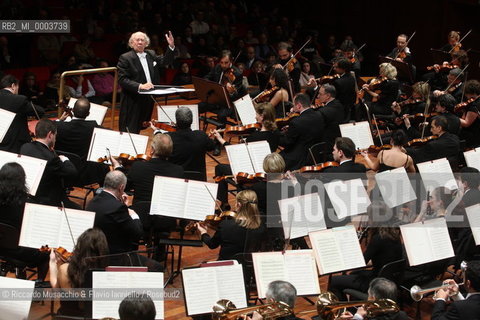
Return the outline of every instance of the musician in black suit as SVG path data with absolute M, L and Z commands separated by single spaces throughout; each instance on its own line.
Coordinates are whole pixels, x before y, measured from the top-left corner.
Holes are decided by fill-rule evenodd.
M 480 182 L 480 174 L 478 169 L 471 167 L 465 167 L 460 170 L 461 175 L 460 177 L 464 187 L 464 193 L 462 199 L 462 203 L 463 201 L 465 207 L 467 207 L 480 203 L 480 192 L 479 188 Z
M 174 39 L 171 32 L 165 35 L 169 47 L 164 56 L 157 56 L 153 50 L 145 50 L 150 41 L 147 35 L 142 32 L 134 32 L 129 39 L 129 46 L 133 49 L 128 52 L 121 55 L 118 62 L 117 67 L 119 71 L 119 82 L 123 90 L 123 96 L 121 102 L 119 121 L 119 130 L 125 132 L 127 127 L 131 133 L 138 133 L 143 128 L 142 123 L 151 119 L 153 106 L 153 102 L 150 95 L 142 95 L 137 92 L 140 90 L 146 90 L 154 88 L 154 84 L 159 84 L 160 78 L 159 67 L 168 65 L 173 63 L 174 55 Z
M 0 150 L 16 153 L 20 152 L 20 148 L 23 144 L 32 141 L 28 127 L 27 116 L 35 116 L 35 109 L 25 96 L 18 94 L 19 86 L 18 79 L 11 75 L 5 75 L 0 81 L 0 108 L 12 112 L 16 114 L 0 145 Z M 43 108 L 36 106 L 39 116 L 44 114 Z
M 344 108 L 340 101 L 336 99 L 336 90 L 334 86 L 329 84 L 324 84 L 326 85 L 321 86 L 318 93 L 318 98 L 320 102 L 324 104 L 324 106 L 317 109 L 318 112 L 323 116 L 325 124 L 325 133 L 324 140 L 327 144 L 326 150 L 329 154 L 332 151 L 335 140 L 335 138 L 341 136 L 339 125 L 343 122 L 344 118 Z
M 458 287 L 454 280 L 445 280 L 451 285 L 446 288 L 438 290 L 435 295 L 436 299 L 432 312 L 431 320 L 464 320 L 462 319 L 476 320 L 480 319 L 480 261 L 476 260 L 468 261 L 468 266 L 466 270 L 466 282 L 464 285 L 468 293 L 465 299 L 459 292 Z M 446 301 L 451 294 L 454 301 L 448 308 Z
M 143 234 L 143 229 L 142 224 L 136 212 L 126 206 L 127 197 L 124 192 L 127 182 L 126 176 L 120 170 L 115 170 L 108 173 L 105 178 L 103 191 L 92 199 L 92 201 L 87 205 L 86 210 L 96 212 L 95 218 L 94 227 L 101 229 L 107 238 L 110 254 L 119 254 L 137 250 L 139 241 Z M 112 257 L 110 262 L 114 265 L 129 263 L 139 264 L 148 266 L 150 271 L 161 271 L 161 267 L 159 263 L 137 254 L 127 256 L 132 259 L 123 260 L 126 256 L 120 256 Z
M 323 117 L 321 114 L 310 108 L 310 98 L 305 94 L 297 94 L 294 99 L 294 106 L 292 109 L 293 112 L 298 112 L 300 115 L 294 118 L 290 121 L 285 133 L 281 135 L 279 144 L 285 148 L 280 153 L 284 159 L 286 164 L 286 170 L 291 170 L 298 169 L 307 163 L 309 148 L 316 143 L 323 141 L 325 124 Z
M 102 127 L 94 120 L 85 120 L 90 112 L 90 103 L 88 99 L 84 98 L 80 98 L 75 103 L 73 109 L 73 116 L 72 120 L 68 122 L 64 121 L 57 122 L 57 127 L 56 150 L 63 151 L 75 154 L 79 156 L 81 161 L 81 167 L 77 168 L 79 172 L 79 185 L 85 185 L 93 183 L 103 184 L 104 177 L 109 172 L 109 167 L 102 163 L 87 161 L 88 153 L 94 129 Z
M 407 44 L 408 36 L 404 34 L 400 34 L 397 38 L 396 44 L 397 44 L 395 48 L 386 56 L 388 57 L 403 62 L 408 63 L 410 64 L 412 60 L 412 54 L 410 50 L 407 46 Z
M 172 152 L 173 148 L 172 140 L 170 136 L 165 134 L 157 134 L 152 138 L 151 147 L 152 159 L 148 161 L 138 161 L 133 164 L 128 174 L 128 189 L 134 189 L 134 203 L 141 201 L 151 201 L 151 197 L 153 189 L 154 180 L 155 176 L 163 176 L 177 178 L 184 178 L 184 170 L 180 165 L 169 162 L 168 159 Z
M 35 131 L 36 141 L 24 144 L 20 150 L 20 154 L 46 160 L 47 162 L 42 178 L 39 184 L 35 198 L 39 203 L 54 206 L 61 206 L 62 200 L 67 207 L 79 207 L 67 199 L 64 179 L 75 179 L 78 173 L 72 162 L 66 157 L 62 155 L 58 156 L 53 149 L 55 145 L 57 131 L 56 124 L 50 120 L 46 119 L 42 119 L 36 124 Z
M 335 142 L 332 153 L 334 161 L 338 162 L 340 166 L 326 168 L 323 173 L 327 173 L 332 177 L 341 179 L 341 175 L 337 176 L 336 174 L 341 174 L 352 173 L 359 174 L 363 179 L 365 176 L 366 168 L 363 164 L 355 163 L 354 159 L 355 155 L 355 144 L 350 138 L 346 137 L 336 137 Z
M 411 148 L 407 148 L 407 152 L 413 159 L 415 163 L 419 163 L 442 158 L 446 158 L 450 160 L 455 160 L 457 157 L 460 150 L 460 142 L 458 137 L 451 133 L 447 132 L 448 126 L 447 119 L 443 116 L 436 116 L 432 119 L 431 126 L 431 133 L 439 137 L 428 142 L 422 147 L 415 149 Z
M 340 58 L 339 60 L 335 61 L 333 66 L 335 73 L 339 75 L 339 78 L 334 80 L 332 83 L 336 90 L 336 97 L 344 107 L 345 122 L 349 121 L 352 118 L 354 118 L 353 109 L 355 103 L 356 97 L 356 91 L 355 80 L 354 76 L 350 73 L 352 66 L 351 62 L 344 58 Z
M 193 131 L 191 128 L 193 117 L 192 111 L 188 108 L 182 107 L 177 109 L 175 114 L 177 130 L 174 132 L 169 133 L 173 142 L 173 153 L 168 157 L 168 161 L 182 166 L 185 171 L 197 171 L 201 173 L 201 179 L 206 182 L 206 169 L 205 156 L 206 152 L 214 150 L 215 146 L 214 140 L 210 139 L 204 131 L 197 130 Z

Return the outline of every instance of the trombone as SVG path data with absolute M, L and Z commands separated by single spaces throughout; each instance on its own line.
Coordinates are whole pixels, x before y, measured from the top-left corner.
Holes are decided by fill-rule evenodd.
M 387 299 L 380 299 L 369 301 L 338 301 L 338 298 L 332 293 L 327 291 L 319 295 L 317 299 L 316 306 L 317 311 L 320 318 L 326 320 L 333 320 L 339 317 L 345 308 L 363 306 L 367 313 L 366 317 L 371 318 L 386 314 L 399 312 L 399 307 L 393 300 Z M 301 314 L 313 312 L 309 310 L 298 313 Z
M 284 317 L 295 314 L 289 305 L 285 303 L 280 301 L 267 304 L 237 309 L 233 302 L 227 299 L 223 299 L 216 302 L 214 306 L 212 307 L 213 311 L 212 318 L 214 320 L 235 320 L 240 319 L 245 316 L 256 311 L 262 316 L 264 320 L 272 320 L 276 319 L 280 317 Z
M 421 300 L 425 295 L 426 294 L 437 291 L 441 289 L 445 289 L 453 285 L 446 283 L 444 283 L 440 286 L 430 288 L 426 288 L 422 289 L 420 286 L 416 285 L 412 286 L 410 290 L 410 294 L 412 299 L 417 302 Z M 466 278 L 467 261 L 462 261 L 460 266 L 462 274 L 462 282 L 456 285 L 459 286 L 465 284 Z

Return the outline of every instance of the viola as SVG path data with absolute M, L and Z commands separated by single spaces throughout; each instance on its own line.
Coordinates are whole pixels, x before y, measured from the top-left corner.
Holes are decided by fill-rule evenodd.
M 422 146 L 428 142 L 438 138 L 438 136 L 434 135 L 431 136 L 423 138 L 414 139 L 408 142 L 407 145 L 409 147 L 417 147 Z
M 457 104 L 454 108 L 454 112 L 456 113 L 463 112 L 466 107 L 480 98 L 480 96 L 475 97 L 477 98 L 471 98 L 464 102 Z
M 271 89 L 265 90 L 258 95 L 252 100 L 257 103 L 262 102 L 268 101 L 273 94 L 280 89 L 279 87 L 275 86 L 274 85 Z
M 146 121 L 142 123 L 143 127 L 149 127 L 151 123 L 152 124 L 157 128 L 168 132 L 174 132 L 177 130 L 176 125 L 175 123 L 171 122 L 169 123 L 165 122 L 161 122 L 157 120 L 152 119 L 150 122 Z
M 261 124 L 257 123 L 253 123 L 255 124 L 250 124 L 242 126 L 227 126 L 225 130 L 225 133 L 230 134 L 249 134 L 257 130 L 261 129 Z
M 55 255 L 64 263 L 68 262 L 73 255 L 73 253 L 69 252 L 69 251 L 62 247 L 59 247 L 54 249 Z M 48 252 L 52 249 L 47 245 L 43 246 L 38 250 L 41 252 Z
M 204 221 L 202 222 L 198 222 L 199 223 L 207 225 L 212 228 L 216 229 L 216 228 L 221 221 L 229 217 L 233 218 L 235 217 L 237 213 L 233 211 L 223 211 L 218 215 L 208 215 L 206 216 Z M 192 221 L 185 227 L 185 231 L 188 232 L 193 230 L 196 229 L 196 222 Z
M 305 166 L 293 172 L 307 173 L 316 172 L 321 172 L 328 168 L 333 167 L 338 167 L 339 165 L 339 163 L 334 161 L 329 161 L 317 165 L 309 166 Z

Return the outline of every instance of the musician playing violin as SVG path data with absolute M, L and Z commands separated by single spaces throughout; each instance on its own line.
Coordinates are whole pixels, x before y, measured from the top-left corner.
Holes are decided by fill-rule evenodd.
M 376 157 L 372 159 L 368 156 L 368 152 L 364 151 L 363 150 L 362 154 L 368 166 L 373 170 L 379 172 L 390 170 L 401 167 L 405 168 L 407 172 L 411 172 L 412 173 L 416 172 L 413 160 L 410 156 L 406 154 L 406 150 L 402 147 L 407 143 L 407 136 L 403 130 L 397 130 L 392 133 L 390 140 L 390 144 L 392 148 L 388 150 L 381 150 Z
M 208 233 L 209 229 L 201 223 L 197 223 L 196 226 L 201 235 L 201 239 L 210 249 L 214 249 L 220 246 L 220 250 L 218 260 L 227 260 L 235 258 L 236 254 L 241 253 L 258 251 L 261 247 L 264 236 L 265 228 L 260 219 L 260 213 L 258 209 L 258 201 L 255 192 L 251 190 L 244 190 L 237 193 L 235 209 L 236 214 L 234 218 L 227 218 L 221 221 L 214 235 L 210 236 Z
M 293 56 L 292 51 L 292 47 L 288 43 L 284 42 L 280 42 L 277 46 L 277 52 L 278 58 L 277 62 L 273 67 L 276 69 L 282 69 L 287 72 L 289 80 L 291 79 L 293 87 L 293 94 L 300 91 L 300 86 L 299 82 L 301 71 L 301 66 L 299 62 L 298 62 L 296 58 L 291 59 Z
M 397 38 L 396 43 L 396 47 L 386 56 L 399 61 L 407 63 L 411 63 L 412 59 L 412 55 L 410 50 L 407 46 L 407 44 L 408 36 L 404 34 L 400 34 Z
M 455 99 L 457 103 L 460 103 L 463 95 L 464 79 L 464 74 L 460 68 L 454 68 L 449 71 L 447 78 L 447 85 L 441 90 L 433 90 L 433 96 L 438 97 L 446 93 L 451 94 Z M 448 91 L 447 89 L 448 86 Z
M 423 114 L 425 111 L 425 106 L 430 103 L 429 95 L 430 89 L 428 83 L 422 82 L 416 82 L 412 87 L 412 92 L 411 96 L 407 99 L 399 103 L 395 101 L 392 104 L 392 109 L 396 115 L 402 116 L 405 114 L 413 115 L 418 114 Z
M 432 66 L 427 67 L 427 69 L 432 71 L 425 74 L 421 77 L 425 81 L 429 81 L 432 86 L 435 90 L 443 90 L 450 84 L 448 77 L 450 71 L 456 68 L 463 69 L 468 63 L 468 57 L 467 53 L 463 49 L 458 51 L 453 51 L 450 53 L 451 57 L 451 61 L 445 61 L 441 64 L 435 64 Z
M 271 97 L 268 101 L 275 110 L 276 117 L 280 118 L 285 117 L 291 107 L 291 103 L 289 102 L 288 83 L 288 78 L 285 72 L 281 69 L 274 69 L 270 77 L 269 82 L 272 88 L 277 86 L 279 89 L 273 92 Z
M 373 114 L 378 115 L 392 115 L 391 107 L 393 103 L 397 98 L 400 85 L 399 81 L 396 79 L 397 71 L 393 65 L 389 63 L 382 63 L 379 67 L 379 84 L 372 89 L 369 84 L 364 84 L 362 88 L 371 98 L 370 109 Z
M 451 50 L 458 44 L 460 40 L 460 33 L 457 31 L 450 31 L 448 34 L 447 38 L 449 42 L 442 47 L 441 46 L 440 50 L 448 53 L 455 50 Z M 460 49 L 461 47 L 461 43 L 459 48 Z
M 480 98 L 480 82 L 477 80 L 470 80 L 465 83 L 465 95 L 466 99 L 473 101 L 467 104 L 464 109 L 460 113 L 460 121 L 462 129 L 461 138 L 466 140 L 466 147 L 475 147 L 480 145 Z
M 345 40 L 342 44 L 340 48 L 343 52 L 344 57 L 352 64 L 351 66 L 351 70 L 355 72 L 356 77 L 360 76 L 361 67 L 361 63 L 358 56 L 356 54 L 356 47 L 352 41 L 350 40 Z

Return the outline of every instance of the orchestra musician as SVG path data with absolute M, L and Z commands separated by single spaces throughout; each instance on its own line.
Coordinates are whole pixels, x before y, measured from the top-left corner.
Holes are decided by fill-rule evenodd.
M 379 172 L 390 170 L 401 167 L 405 168 L 407 172 L 413 173 L 416 172 L 414 164 L 413 159 L 408 155 L 403 147 L 407 142 L 407 136 L 403 130 L 397 130 L 392 133 L 390 140 L 390 145 L 393 147 L 389 150 L 381 150 L 375 158 L 371 159 L 368 155 L 368 151 L 363 151 L 362 154 L 368 166 L 373 170 Z
M 447 209 L 454 199 L 453 191 L 448 188 L 444 187 L 436 187 L 431 193 L 431 198 L 423 201 L 421 207 L 420 212 L 415 218 L 414 222 L 418 222 L 430 219 L 441 217 L 445 217 L 447 214 Z
M 399 82 L 396 78 L 397 74 L 397 70 L 392 64 L 388 63 L 382 63 L 379 67 L 379 78 L 381 79 L 379 84 L 374 91 L 369 86 L 369 84 L 365 84 L 361 87 L 367 93 L 368 93 L 372 100 L 370 107 L 371 113 L 377 115 L 392 115 L 392 111 L 391 107 L 393 103 L 397 99 L 400 86 Z
M 466 140 L 466 147 L 475 147 L 480 145 L 480 110 L 480 82 L 477 80 L 470 80 L 465 83 L 465 95 L 466 99 L 473 101 L 467 104 L 464 110 L 459 112 L 461 113 L 460 121 L 462 129 L 460 137 Z
M 468 266 L 466 270 L 466 278 L 464 286 L 467 292 L 467 296 L 463 297 L 459 291 L 458 284 L 456 284 L 454 280 L 445 280 L 450 286 L 438 290 L 435 294 L 435 302 L 432 313 L 431 320 L 447 320 L 476 319 L 480 313 L 480 261 L 476 260 L 468 261 Z M 453 302 L 447 307 L 447 301 L 451 295 Z
M 359 57 L 356 56 L 356 47 L 352 41 L 350 40 L 345 40 L 342 44 L 340 48 L 343 52 L 344 57 L 351 63 L 351 70 L 355 72 L 356 77 L 360 77 L 361 67 L 361 63 Z
M 272 88 L 276 87 L 280 88 L 274 92 L 270 100 L 268 101 L 275 110 L 276 117 L 280 118 L 285 117 L 289 110 L 291 106 L 288 90 L 288 78 L 285 72 L 281 69 L 278 68 L 273 70 L 269 80 L 269 82 Z
M 386 56 L 388 57 L 402 62 L 409 63 L 409 65 L 412 61 L 412 54 L 410 50 L 407 46 L 407 44 L 408 36 L 404 34 L 400 34 L 397 38 L 396 43 L 396 47 Z
M 463 167 L 460 171 L 460 180 L 463 185 L 463 193 L 462 200 L 464 207 L 468 207 L 480 203 L 480 192 L 479 188 L 480 182 L 480 174 L 478 169 L 471 167 Z
M 279 154 L 284 158 L 286 165 L 286 170 L 293 170 L 298 169 L 307 164 L 308 158 L 308 151 L 310 147 L 319 142 L 323 141 L 325 123 L 321 114 L 312 109 L 309 96 L 305 94 L 297 94 L 294 99 L 294 105 L 291 111 L 299 113 L 299 116 L 293 118 L 280 137 L 279 145 L 285 147 Z
M 330 167 L 325 169 L 324 172 L 327 173 L 330 179 L 342 179 L 342 176 L 336 176 L 336 174 L 341 173 L 353 173 L 360 174 L 362 178 L 366 178 L 366 169 L 364 165 L 359 163 L 355 163 L 355 150 L 356 152 L 355 144 L 350 138 L 346 137 L 336 137 L 335 142 L 332 153 L 334 161 L 338 162 L 340 165 L 336 167 Z M 344 179 L 348 176 L 343 176 Z
M 159 70 L 160 66 L 165 66 L 173 62 L 175 45 L 173 36 L 171 32 L 165 35 L 169 47 L 166 51 L 164 56 L 157 56 L 154 51 L 145 49 L 151 43 L 149 38 L 144 32 L 136 32 L 131 35 L 128 43 L 131 50 L 121 55 L 118 62 L 117 67 L 119 71 L 119 83 L 123 89 L 123 96 L 121 102 L 119 121 L 119 130 L 123 132 L 127 132 L 127 126 L 131 133 L 139 133 L 143 128 L 142 123 L 151 119 L 153 104 L 152 98 L 148 95 L 138 94 L 139 90 L 146 90 L 153 89 L 155 84 L 159 84 L 160 80 L 160 74 Z
M 448 43 L 441 47 L 440 50 L 445 52 L 450 53 L 455 46 L 459 43 L 460 39 L 460 32 L 451 30 L 453 31 L 451 31 L 449 32 L 447 38 Z
M 350 72 L 352 69 L 352 64 L 348 59 L 344 58 L 340 58 L 334 62 L 333 67 L 335 74 L 339 75 L 339 78 L 334 80 L 332 83 L 336 90 L 336 99 L 338 99 L 343 106 L 345 111 L 344 112 L 345 117 L 344 122 L 347 122 L 351 119 L 355 118 L 354 106 L 356 98 L 355 84 L 356 80 L 355 79 Z
M 286 303 L 292 310 L 294 309 L 297 296 L 297 291 L 295 287 L 289 282 L 280 280 L 276 280 L 269 283 L 265 294 L 267 302 L 265 303 L 281 302 Z M 247 320 L 261 320 L 264 318 L 256 311 L 254 311 L 251 317 L 247 317 Z M 292 314 L 293 315 L 284 316 L 275 319 L 282 320 L 302 320 L 302 318 L 299 318 Z
M 464 79 L 464 75 L 461 69 L 457 68 L 454 68 L 449 71 L 447 78 L 447 86 L 449 86 L 448 90 L 441 90 L 434 90 L 432 94 L 436 97 L 440 96 L 446 93 L 451 94 L 455 99 L 457 103 L 461 103 L 463 92 L 464 85 L 463 81 Z
M 396 113 L 394 114 L 402 116 L 405 114 L 413 115 L 425 112 L 425 106 L 430 104 L 430 98 L 429 96 L 430 92 L 430 88 L 428 83 L 422 82 L 416 82 L 412 87 L 412 94 L 408 99 L 403 102 L 399 103 L 395 100 L 392 104 L 392 110 Z
M 261 221 L 260 216 L 257 197 L 254 191 L 250 190 L 244 190 L 237 193 L 235 209 L 236 214 L 233 218 L 227 217 L 221 221 L 213 237 L 208 234 L 209 228 L 200 222 L 196 223 L 195 225 L 200 233 L 201 239 L 210 249 L 214 249 L 220 246 L 220 250 L 218 260 L 228 260 L 234 258 L 236 254 L 256 251 L 261 248 L 264 237 L 265 228 Z
M 277 51 L 278 59 L 274 67 L 276 69 L 282 69 L 287 72 L 289 82 L 291 79 L 293 87 L 291 94 L 296 94 L 294 93 L 300 92 L 300 85 L 299 81 L 301 72 L 301 66 L 297 59 L 293 57 L 292 48 L 289 43 L 284 42 L 280 42 L 277 46 Z
M 456 78 L 449 79 L 449 75 L 451 70 L 456 68 L 463 69 L 468 63 L 468 57 L 467 53 L 463 50 L 459 50 L 457 51 L 453 51 L 450 53 L 451 57 L 451 62 L 445 61 L 440 65 L 438 63 L 426 68 L 434 70 L 426 73 L 421 77 L 425 81 L 429 81 L 433 89 L 438 90 L 442 90 L 448 86 L 451 81 L 448 81 Z

